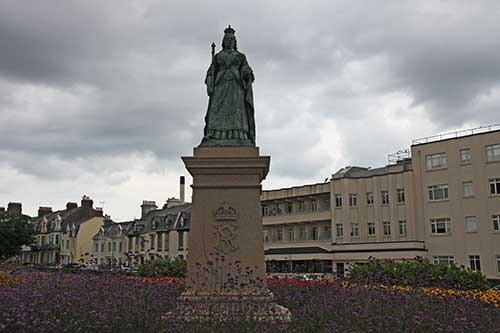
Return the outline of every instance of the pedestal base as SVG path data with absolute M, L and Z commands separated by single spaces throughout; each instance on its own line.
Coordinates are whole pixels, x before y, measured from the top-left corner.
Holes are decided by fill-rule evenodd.
M 291 315 L 288 309 L 275 303 L 272 293 L 265 295 L 207 295 L 203 296 L 195 295 L 184 295 L 179 298 L 176 309 L 164 316 L 165 320 L 180 322 L 218 322 L 245 321 L 288 322 L 291 320 Z
M 290 321 L 290 312 L 285 308 L 275 303 L 273 296 L 266 287 L 266 277 L 260 197 L 262 181 L 269 171 L 270 156 L 260 156 L 258 147 L 199 147 L 194 149 L 193 157 L 182 157 L 186 167 L 193 177 L 192 209 L 190 218 L 189 253 L 187 260 L 187 271 L 186 290 L 179 299 L 176 310 L 166 315 L 164 319 L 187 322 L 214 321 Z

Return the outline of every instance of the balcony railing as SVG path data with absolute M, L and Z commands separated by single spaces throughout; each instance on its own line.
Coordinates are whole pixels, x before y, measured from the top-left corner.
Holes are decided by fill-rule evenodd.
M 412 145 L 416 145 L 421 144 L 438 141 L 455 138 L 461 137 L 469 135 L 484 133 L 493 131 L 500 130 L 500 124 L 494 124 L 492 125 L 482 126 L 474 128 L 446 133 L 412 140 Z

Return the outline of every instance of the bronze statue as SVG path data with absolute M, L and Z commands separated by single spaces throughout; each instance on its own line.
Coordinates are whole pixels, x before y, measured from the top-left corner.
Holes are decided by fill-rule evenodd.
M 209 98 L 209 103 L 205 121 L 204 136 L 200 146 L 255 146 L 255 132 L 254 109 L 252 87 L 254 76 L 252 70 L 248 64 L 245 55 L 237 50 L 237 45 L 235 35 L 235 30 L 229 26 L 224 31 L 221 51 L 215 54 L 215 45 L 212 43 L 212 62 L 207 72 L 205 81 Z

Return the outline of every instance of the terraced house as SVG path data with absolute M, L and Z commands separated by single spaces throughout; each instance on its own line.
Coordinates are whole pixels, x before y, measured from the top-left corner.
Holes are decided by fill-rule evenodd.
M 119 223 L 108 220 L 93 238 L 93 253 L 94 263 L 106 267 L 117 267 L 121 266 L 136 267 L 146 261 L 156 258 L 186 257 L 188 248 L 188 236 L 191 205 L 175 198 L 170 198 L 160 210 L 154 201 L 143 201 L 141 219 Z
M 270 269 L 285 271 L 336 271 L 340 276 L 351 263 L 365 262 L 371 257 L 401 260 L 421 256 L 442 264 L 456 263 L 483 272 L 489 279 L 500 279 L 500 125 L 495 125 L 414 140 L 410 149 L 391 155 L 388 165 L 375 169 L 351 166 L 341 169 L 324 183 L 301 186 L 262 192 L 262 204 L 266 260 Z
M 93 200 L 84 195 L 81 201 L 81 206 L 74 202 L 67 202 L 65 210 L 52 211 L 52 207 L 39 207 L 37 216 L 30 221 L 36 233 L 35 238 L 35 243 L 25 247 L 21 254 L 21 262 L 26 263 L 52 265 L 74 263 L 88 263 L 92 260 L 91 240 L 93 235 L 99 230 L 103 223 L 103 213 L 101 209 L 93 207 Z

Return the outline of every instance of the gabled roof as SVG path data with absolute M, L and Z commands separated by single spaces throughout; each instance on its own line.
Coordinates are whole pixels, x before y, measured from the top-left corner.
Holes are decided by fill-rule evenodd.
M 80 225 L 85 222 L 92 218 L 102 216 L 102 211 L 90 208 L 84 207 L 78 207 L 76 208 L 55 211 L 42 217 L 35 217 L 30 221 L 34 228 L 37 233 L 41 233 L 41 224 L 46 221 L 47 223 L 47 233 L 53 232 L 56 225 L 56 220 L 60 218 L 61 220 L 61 224 L 60 229 L 62 232 L 66 232 L 67 227 L 70 226 L 70 229 L 74 224 L 77 233 Z

